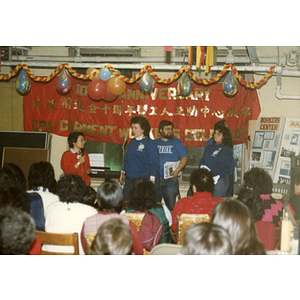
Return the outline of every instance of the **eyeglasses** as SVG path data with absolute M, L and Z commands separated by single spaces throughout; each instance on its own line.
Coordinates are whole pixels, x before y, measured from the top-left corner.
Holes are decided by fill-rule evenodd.
M 77 142 L 87 143 L 87 140 L 83 139 L 78 139 Z

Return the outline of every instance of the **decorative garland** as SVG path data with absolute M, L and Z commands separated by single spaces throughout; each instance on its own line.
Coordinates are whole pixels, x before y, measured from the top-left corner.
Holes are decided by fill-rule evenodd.
M 167 79 L 163 79 L 158 77 L 156 73 L 155 74 L 150 65 L 146 65 L 139 73 L 132 78 L 128 78 L 120 74 L 111 66 L 108 64 L 103 68 L 107 68 L 113 74 L 128 83 L 133 83 L 143 76 L 144 73 L 148 71 L 148 72 L 158 83 L 169 84 L 175 81 L 180 77 L 183 72 L 186 72 L 196 83 L 207 85 L 218 82 L 220 78 L 224 75 L 229 68 L 231 69 L 234 75 L 238 80 L 241 84 L 248 88 L 254 89 L 259 87 L 266 83 L 269 78 L 275 70 L 275 66 L 272 66 L 267 74 L 259 82 L 255 83 L 251 83 L 247 82 L 239 75 L 237 70 L 233 64 L 224 65 L 223 70 L 219 72 L 217 76 L 209 80 L 197 78 L 195 74 L 191 72 L 188 66 L 182 66 L 175 75 Z M 46 82 L 50 81 L 64 68 L 68 69 L 69 72 L 73 77 L 85 80 L 91 80 L 97 76 L 99 76 L 99 73 L 102 68 L 98 70 L 91 75 L 85 75 L 76 73 L 71 67 L 68 63 L 62 63 L 48 76 L 35 76 L 23 61 L 9 74 L 0 76 L 0 80 L 8 80 L 12 77 L 16 75 L 19 69 L 23 68 L 27 73 L 31 79 L 35 81 Z

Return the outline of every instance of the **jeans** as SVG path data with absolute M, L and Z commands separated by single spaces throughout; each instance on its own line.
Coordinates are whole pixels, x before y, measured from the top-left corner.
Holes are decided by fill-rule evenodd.
M 165 179 L 162 177 L 160 177 L 160 188 L 157 196 L 158 202 L 161 202 L 162 198 L 163 198 L 166 205 L 170 211 L 171 212 L 172 212 L 176 202 L 176 198 L 178 195 L 180 199 L 180 195 L 178 177 L 174 178 Z
M 220 178 L 215 186 L 214 185 L 213 197 L 226 197 L 227 192 L 229 185 L 230 180 L 229 175 L 223 178 Z

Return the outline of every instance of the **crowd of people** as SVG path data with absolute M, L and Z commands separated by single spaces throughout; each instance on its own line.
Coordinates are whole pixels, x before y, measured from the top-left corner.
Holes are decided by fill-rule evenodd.
M 233 184 L 234 164 L 231 135 L 226 122 L 216 123 L 212 137 L 207 143 L 198 167 L 190 174 L 190 191 L 186 197 L 180 198 L 178 177 L 187 163 L 187 153 L 182 142 L 174 136 L 174 125 L 169 121 L 162 121 L 159 127 L 161 138 L 153 140 L 149 137 L 150 125 L 145 117 L 137 116 L 131 119 L 132 133 L 134 137 L 129 143 L 119 182 L 111 180 L 103 182 L 96 190 L 90 186 L 91 182 L 89 175 L 91 171 L 88 155 L 84 150 L 85 140 L 83 133 L 75 132 L 70 134 L 68 140 L 70 149 L 62 154 L 61 164 L 64 174 L 56 181 L 53 166 L 48 162 L 42 161 L 31 165 L 27 179 L 18 165 L 10 163 L 4 164 L 0 171 L 0 254 L 40 254 L 41 249 L 49 251 L 69 253 L 73 250 L 71 246 L 42 245 L 36 236 L 35 230 L 57 233 L 77 233 L 79 238 L 79 254 L 131 254 L 140 255 L 160 244 L 176 244 L 177 226 L 177 217 L 182 214 L 208 214 L 211 222 L 192 225 L 187 228 L 184 234 L 181 254 L 189 255 L 196 254 L 254 254 L 261 255 L 275 249 L 277 242 L 276 231 L 280 226 L 283 207 L 282 202 L 272 198 L 272 179 L 264 169 L 253 168 L 245 173 L 243 186 L 238 193 L 237 197 L 233 198 Z M 138 227 L 127 215 L 143 214 L 143 218 Z M 86 239 L 90 233 L 95 235 L 93 242 L 89 246 Z

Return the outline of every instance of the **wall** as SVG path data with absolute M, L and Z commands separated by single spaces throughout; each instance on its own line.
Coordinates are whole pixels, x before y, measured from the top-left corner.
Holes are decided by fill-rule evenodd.
M 15 84 L 16 78 L 12 78 L 9 82 L 0 81 L 0 130 L 4 130 L 23 131 L 22 98 L 15 90 Z M 299 117 L 300 105 L 300 100 L 280 100 L 275 97 L 276 76 L 272 76 L 267 83 L 257 90 L 260 101 L 261 109 L 261 116 L 266 117 L 281 116 L 290 117 Z M 299 47 L 278 46 L 257 46 L 257 55 L 265 57 L 275 57 L 294 50 L 299 53 Z M 48 55 L 67 56 L 68 52 L 67 47 L 33 47 L 31 51 L 27 55 Z M 281 92 L 284 94 L 293 94 L 300 95 L 300 78 L 282 77 L 282 88 Z M 166 56 L 167 54 L 163 46 L 152 46 L 142 47 L 141 57 L 152 56 Z M 48 76 L 55 69 L 48 69 L 44 68 L 38 69 L 30 68 L 33 73 L 38 76 Z M 164 72 L 160 71 L 156 74 L 162 78 L 168 78 L 174 75 L 178 71 L 170 71 Z M 61 172 L 58 161 L 52 158 L 57 173 L 60 174 Z M 257 82 L 263 78 L 263 75 L 255 74 L 254 81 Z M 63 137 L 59 142 L 64 149 L 67 141 Z M 204 72 L 195 74 L 198 77 L 205 78 Z M 5 70 L 10 71 L 5 67 L 1 69 L 2 75 Z M 252 122 L 251 128 L 255 129 L 255 122 Z M 54 149 L 55 156 L 59 156 Z M 273 64 L 265 65 L 266 66 L 272 66 Z M 264 66 L 261 62 L 259 65 Z M 296 68 L 289 68 L 295 70 Z

